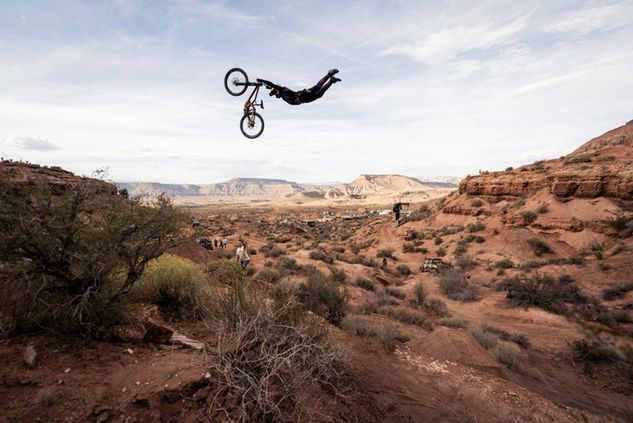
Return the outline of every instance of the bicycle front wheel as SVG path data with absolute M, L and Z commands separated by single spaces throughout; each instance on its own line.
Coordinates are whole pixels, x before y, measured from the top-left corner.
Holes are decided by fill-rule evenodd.
M 261 115 L 255 112 L 247 114 L 245 114 L 242 118 L 240 122 L 240 127 L 242 134 L 246 137 L 250 139 L 254 139 L 258 137 L 263 133 L 264 127 L 264 121 Z
M 226 74 L 224 80 L 224 84 L 225 88 L 230 95 L 237 96 L 244 94 L 248 87 L 248 77 L 245 71 L 240 68 L 231 68 Z

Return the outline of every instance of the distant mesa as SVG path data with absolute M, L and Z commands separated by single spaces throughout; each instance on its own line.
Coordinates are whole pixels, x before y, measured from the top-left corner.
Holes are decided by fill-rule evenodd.
M 449 182 L 424 182 L 420 179 L 401 175 L 362 175 L 351 182 L 334 185 L 322 184 L 302 184 L 281 179 L 247 178 L 235 178 L 225 182 L 199 185 L 185 184 L 167 184 L 148 182 L 117 183 L 120 189 L 126 188 L 131 195 L 142 195 L 153 197 L 163 194 L 173 198 L 178 202 L 191 202 L 195 203 L 221 201 L 238 201 L 257 199 L 261 200 L 297 202 L 327 200 L 343 201 L 348 200 L 375 200 L 379 202 L 390 202 L 390 197 L 406 195 L 412 197 L 412 201 L 425 200 L 443 195 L 455 189 L 456 185 Z

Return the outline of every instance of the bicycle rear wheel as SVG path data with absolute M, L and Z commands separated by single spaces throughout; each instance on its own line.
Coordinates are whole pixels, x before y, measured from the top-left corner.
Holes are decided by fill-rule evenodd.
M 264 127 L 264 121 L 261 115 L 255 112 L 249 114 L 244 114 L 240 122 L 240 127 L 242 134 L 246 137 L 250 139 L 254 139 L 258 137 L 263 133 Z M 248 119 L 250 115 L 253 119 Z
M 224 80 L 224 84 L 225 88 L 230 95 L 237 96 L 244 94 L 248 87 L 248 77 L 245 71 L 240 68 L 231 68 L 226 74 Z

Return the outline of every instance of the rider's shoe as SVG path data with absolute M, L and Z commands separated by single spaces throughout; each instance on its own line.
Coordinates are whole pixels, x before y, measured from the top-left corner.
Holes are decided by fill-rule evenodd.
M 332 84 L 336 83 L 341 81 L 341 79 L 336 77 L 332 77 L 330 80 Z
M 340 71 L 337 69 L 333 68 L 328 71 L 328 74 L 331 76 L 336 74 Z

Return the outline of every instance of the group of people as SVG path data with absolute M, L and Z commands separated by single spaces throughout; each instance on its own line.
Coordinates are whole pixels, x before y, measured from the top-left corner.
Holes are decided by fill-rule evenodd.
M 213 242 L 214 248 L 218 249 L 216 248 L 224 249 L 226 248 L 228 244 L 228 241 L 226 238 L 219 240 L 218 239 L 214 239 Z

